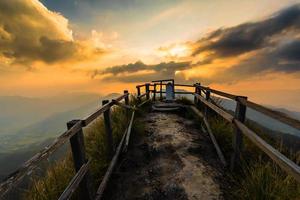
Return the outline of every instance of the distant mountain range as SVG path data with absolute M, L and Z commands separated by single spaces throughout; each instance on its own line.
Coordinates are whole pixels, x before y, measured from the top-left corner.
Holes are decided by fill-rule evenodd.
M 294 135 L 298 137 L 300 137 L 300 130 L 296 129 L 269 117 L 265 115 L 250 108 L 247 108 L 246 114 L 246 118 L 247 118 L 269 129 L 287 134 Z M 277 108 L 270 106 L 265 106 L 277 111 L 281 112 L 293 118 L 298 119 L 300 120 L 300 114 L 299 112 L 295 112 L 282 108 Z M 224 108 L 228 110 L 234 111 L 235 109 L 236 104 L 234 101 L 226 99 L 221 99 L 221 101 L 220 105 Z
M 0 105 L 1 109 L 0 116 L 0 178 L 2 178 L 36 153 L 58 136 L 65 130 L 67 121 L 74 119 L 81 119 L 100 107 L 102 99 L 113 99 L 121 94 L 113 93 L 105 96 L 101 96 L 96 94 L 82 93 L 72 93 L 68 94 L 46 98 L 31 98 L 14 96 L 10 97 L 0 97 Z

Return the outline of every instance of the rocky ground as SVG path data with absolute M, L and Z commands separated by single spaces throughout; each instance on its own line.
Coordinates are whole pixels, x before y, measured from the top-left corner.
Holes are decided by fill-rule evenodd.
M 148 114 L 146 118 L 141 122 L 145 124 L 145 135 L 138 137 L 134 136 L 131 142 L 131 146 L 128 153 L 121 158 L 120 163 L 117 167 L 107 190 L 105 199 L 144 199 L 148 200 L 165 199 L 190 199 L 192 200 L 203 199 L 207 200 L 212 199 L 223 199 L 222 193 L 224 186 L 222 174 L 222 167 L 219 162 L 212 144 L 208 136 L 199 129 L 194 121 L 180 116 L 180 113 L 166 113 L 154 112 Z

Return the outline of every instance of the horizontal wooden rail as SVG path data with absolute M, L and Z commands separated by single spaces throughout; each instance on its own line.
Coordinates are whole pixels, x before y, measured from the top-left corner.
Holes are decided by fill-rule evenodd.
M 135 111 L 133 111 L 131 117 L 127 131 L 127 133 L 124 146 L 123 148 L 123 152 L 126 152 L 128 148 L 131 134 L 132 127 L 134 119 L 135 113 Z
M 195 84 L 195 87 L 197 87 L 205 91 L 206 93 L 206 91 L 210 91 L 212 93 L 228 98 L 233 100 L 237 100 L 235 99 L 239 96 L 231 94 L 217 90 L 209 88 L 210 87 L 205 87 L 198 84 Z
M 19 183 L 26 174 L 30 174 L 36 168 L 38 163 L 43 160 L 47 158 L 60 147 L 68 141 L 70 137 L 71 137 L 80 130 L 82 126 L 80 122 L 78 122 L 70 129 L 66 131 L 52 142 L 53 143 L 47 146 L 43 149 L 43 150 L 36 154 L 31 158 L 27 161 L 19 168 L 14 172 L 7 177 L 0 185 L 0 197 L 5 195 L 12 187 L 13 186 Z
M 174 84 L 174 86 L 181 87 L 196 87 L 194 85 L 186 84 Z
M 80 169 L 72 179 L 67 187 L 64 191 L 59 198 L 59 200 L 65 200 L 70 199 L 78 187 L 80 183 L 81 182 L 88 171 L 89 170 L 90 160 L 86 163 L 87 164 L 82 165 Z
M 151 99 L 147 99 L 149 100 L 146 100 L 141 103 L 137 106 L 138 108 L 151 101 Z
M 282 169 L 293 177 L 300 183 L 300 167 L 278 151 L 270 145 L 267 143 L 254 132 L 251 130 L 241 122 L 235 119 L 233 121 L 237 128 L 239 128 L 245 136 L 246 136 L 257 146 L 264 152 L 274 161 L 279 165 Z
M 218 156 L 224 167 L 225 166 L 226 168 L 227 164 L 227 163 L 223 154 L 216 139 L 213 134 L 209 124 L 205 116 L 194 106 L 190 106 L 190 107 L 195 114 L 202 119 L 203 119 L 203 121 L 206 127 L 208 133 L 215 148 Z
M 90 123 L 99 116 L 112 106 L 114 105 L 114 102 L 109 102 L 111 103 L 106 104 L 87 117 L 82 120 L 80 120 L 73 126 L 58 137 L 49 145 L 47 146 L 28 160 L 16 170 L 12 173 L 10 174 L 1 182 L 0 187 L 0 197 L 4 196 L 8 191 L 12 189 L 13 186 L 18 184 L 23 178 L 26 174 L 30 174 L 34 171 L 33 170 L 37 168 L 37 164 L 43 160 L 47 158 L 59 148 L 63 145 L 74 135 L 84 127 Z M 115 101 L 120 101 L 122 100 L 129 95 L 128 93 L 123 95 L 122 95 L 114 100 Z
M 212 103 L 208 101 L 203 97 L 198 94 L 195 94 L 196 97 L 207 106 L 211 108 L 214 111 L 220 115 L 226 120 L 231 123 L 232 123 L 232 122 L 234 118 L 233 116 L 217 106 Z
M 230 114 L 213 104 L 201 96 L 197 94 L 194 95 L 203 103 L 207 106 L 209 107 L 221 116 L 228 121 L 232 123 L 248 138 L 265 153 L 274 161 L 288 174 L 295 178 L 295 180 L 299 182 L 300 184 L 300 167 L 292 161 L 290 160 L 270 145 L 267 143 L 254 132 L 248 128 L 248 127 L 238 120 L 233 118 Z M 247 100 L 244 100 L 244 104 L 245 102 Z
M 173 81 L 174 83 L 174 79 L 164 79 L 160 80 L 155 80 L 150 82 L 160 82 Z
M 147 95 L 147 93 L 144 93 L 138 96 L 137 97 L 137 98 L 141 98 Z
M 108 183 L 110 177 L 114 169 L 118 159 L 121 152 L 122 147 L 126 137 L 127 131 L 127 129 L 126 129 L 118 146 L 115 154 L 112 159 L 108 168 L 96 193 L 96 195 L 95 200 L 100 200 L 103 196 L 104 191 Z
M 265 107 L 255 103 L 248 100 L 246 100 L 238 98 L 239 101 L 244 105 L 257 111 L 262 113 L 266 115 L 283 123 L 287 124 L 292 127 L 300 130 L 300 121 L 296 119 L 290 117 L 282 113 Z
M 176 91 L 173 93 L 178 94 L 194 94 L 194 92 L 182 91 L 177 91 L 176 93 Z
M 142 85 L 137 85 L 136 88 L 144 87 L 146 85 L 144 84 L 140 84 Z

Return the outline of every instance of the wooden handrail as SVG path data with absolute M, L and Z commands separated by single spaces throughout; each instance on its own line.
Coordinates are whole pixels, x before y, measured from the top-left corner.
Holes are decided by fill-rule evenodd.
M 160 80 L 155 80 L 150 82 L 160 82 L 173 81 L 174 83 L 174 79 L 164 79 Z
M 265 107 L 256 103 L 252 102 L 248 100 L 245 100 L 238 98 L 240 102 L 246 106 L 264 114 L 270 117 L 288 125 L 292 127 L 300 130 L 300 121 L 296 119 L 290 117 L 282 113 Z
M 22 165 L 16 170 L 12 173 L 10 174 L 1 182 L 0 187 L 0 197 L 4 196 L 12 187 L 13 185 L 17 185 L 23 178 L 26 174 L 30 174 L 33 170 L 37 168 L 37 164 L 41 161 L 46 159 L 47 158 L 59 148 L 67 142 L 68 140 L 85 126 L 86 126 L 112 106 L 115 104 L 113 102 L 109 102 L 109 103 L 105 105 L 98 109 L 90 115 L 82 120 L 80 120 L 73 126 L 58 137 L 49 145 L 47 146 L 42 150 L 33 156 Z M 115 101 L 120 101 L 122 100 L 130 94 L 127 93 L 115 99 Z
M 233 116 L 217 106 L 212 103 L 208 101 L 203 97 L 198 94 L 195 94 L 196 97 L 207 106 L 211 108 L 214 111 L 224 118 L 226 120 L 231 123 L 232 123 L 232 122 L 234 118 Z
M 206 91 L 210 91 L 212 93 L 228 98 L 233 100 L 237 100 L 235 99 L 239 96 L 231 94 L 217 90 L 209 88 L 209 87 L 202 86 L 198 84 L 195 84 L 195 87 L 197 87 L 205 91 L 206 93 Z
M 108 183 L 110 177 L 117 162 L 119 156 L 121 152 L 122 147 L 126 137 L 127 133 L 127 129 L 126 129 L 118 146 L 116 152 L 113 157 L 107 170 L 96 193 L 96 195 L 95 200 L 100 200 L 102 197 L 104 191 Z
M 300 183 L 300 167 L 292 161 L 278 151 L 262 139 L 253 131 L 248 128 L 248 127 L 238 120 L 234 118 L 230 114 L 208 101 L 204 98 L 201 96 L 197 94 L 195 94 L 196 97 L 207 106 L 209 107 L 229 122 L 233 123 L 240 131 L 265 153 L 274 161 L 287 173 L 293 177 Z
M 75 175 L 72 179 L 67 187 L 61 195 L 58 200 L 65 200 L 70 199 L 78 187 L 81 182 L 88 171 L 89 170 L 90 160 L 86 163 L 87 164 L 82 165 L 80 169 Z
M 202 118 L 207 129 L 207 131 L 216 150 L 218 156 L 224 167 L 228 166 L 227 165 L 227 163 L 223 154 L 216 139 L 213 134 L 208 122 L 205 116 L 194 106 L 190 106 L 190 107 L 194 113 L 200 117 L 201 118 Z
M 240 107 L 244 108 L 249 107 L 270 117 L 300 130 L 300 121 L 287 116 L 284 114 L 265 107 L 250 101 L 244 97 L 231 94 L 221 91 L 202 86 L 199 84 L 190 85 L 186 84 L 174 84 L 174 79 L 167 79 L 152 81 L 153 83 L 160 82 L 157 84 L 152 84 L 148 83 L 136 86 L 138 95 L 137 96 L 141 103 L 137 107 L 139 107 L 148 102 L 151 101 L 150 94 L 153 93 L 160 93 L 162 98 L 162 93 L 167 93 L 162 90 L 162 85 L 166 85 L 163 81 L 173 81 L 173 86 L 184 87 L 195 87 L 197 92 L 174 91 L 175 94 L 194 94 L 196 100 L 203 103 L 206 107 L 211 109 L 230 123 L 234 125 L 237 129 L 273 160 L 285 171 L 296 179 L 296 181 L 300 182 L 300 167 L 282 154 L 273 147 L 267 143 L 254 132 L 247 127 L 239 117 L 233 116 L 217 105 L 210 101 L 210 92 L 236 101 Z M 111 101 L 106 103 L 94 112 L 81 120 L 73 120 L 72 123 L 68 130 L 58 137 L 49 145 L 35 155 L 14 172 L 9 175 L 0 185 L 0 197 L 2 197 L 15 185 L 19 183 L 26 174 L 30 174 L 33 170 L 37 168 L 37 164 L 41 161 L 47 158 L 70 139 L 71 144 L 75 141 L 75 137 L 82 141 L 82 128 L 89 124 L 102 114 L 106 116 L 106 120 L 110 120 L 108 112 L 112 106 L 117 105 L 127 109 L 133 109 L 128 103 L 129 92 L 124 90 L 124 94 Z M 74 150 L 76 148 L 83 152 L 82 157 L 77 157 L 74 161 L 77 172 L 63 193 L 61 194 L 60 199 L 69 199 L 72 195 L 80 183 L 86 183 L 84 178 L 90 173 L 88 172 L 90 161 L 86 163 L 81 158 L 84 158 L 84 145 L 77 144 L 73 143 Z M 135 107 L 132 113 L 131 119 L 127 128 L 112 159 L 104 177 L 99 187 L 96 195 L 96 199 L 100 199 L 104 191 L 116 163 L 121 152 L 122 146 L 124 151 L 126 151 L 129 141 L 131 129 L 135 114 Z M 195 111 L 196 107 L 191 108 L 200 116 L 203 118 L 213 143 L 223 164 L 226 165 L 226 162 L 210 129 L 207 119 L 207 114 L 208 110 L 206 108 L 205 116 L 201 113 Z M 160 85 L 160 90 L 156 90 L 156 86 L 152 91 L 149 86 Z M 144 87 L 145 86 L 146 92 L 140 95 L 140 87 Z M 207 98 L 201 97 L 201 90 L 205 92 Z M 125 104 L 118 103 L 125 98 Z M 146 96 L 146 100 L 141 102 L 141 98 Z
M 279 165 L 282 169 L 293 177 L 300 183 L 300 167 L 296 164 L 267 143 L 254 132 L 251 130 L 245 125 L 239 121 L 235 119 L 233 121 L 237 128 L 239 128 L 245 136 L 246 136 L 257 146 L 264 152 L 274 161 Z

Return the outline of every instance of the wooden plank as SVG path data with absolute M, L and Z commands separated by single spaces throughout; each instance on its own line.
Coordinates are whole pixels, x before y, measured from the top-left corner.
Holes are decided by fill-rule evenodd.
M 127 131 L 125 131 L 120 142 L 118 146 L 115 154 L 104 176 L 100 185 L 97 190 L 95 200 L 99 200 L 102 199 L 103 195 L 104 192 L 108 183 L 110 177 L 113 171 L 118 160 L 118 158 L 120 154 L 122 147 L 123 144 L 125 140 Z
M 272 118 L 288 125 L 292 127 L 300 130 L 300 121 L 296 119 L 290 117 L 284 114 L 265 107 L 258 104 L 250 101 L 248 100 L 240 100 L 241 103 L 246 106 L 264 114 Z
M 125 143 L 123 148 L 123 152 L 126 152 L 128 148 L 129 144 L 130 138 L 132 128 L 133 120 L 134 122 L 135 111 L 133 111 L 131 117 L 131 121 L 130 119 L 129 125 L 127 129 L 127 131 Z
M 197 98 L 207 106 L 209 107 L 221 116 L 226 120 L 231 123 L 232 123 L 234 117 L 230 114 L 223 110 L 217 106 L 213 104 L 212 103 L 207 101 L 206 99 L 201 96 L 197 94 L 194 94 Z
M 239 128 L 245 136 L 249 139 L 264 152 L 274 161 L 288 174 L 295 178 L 295 179 L 299 184 L 300 182 L 300 167 L 282 154 L 270 145 L 267 143 L 254 132 L 237 119 L 232 120 L 238 129 Z
M 226 160 L 222 152 L 216 139 L 213 134 L 209 124 L 205 116 L 194 106 L 190 106 L 190 107 L 194 112 L 197 115 L 202 119 L 203 119 L 205 125 L 212 142 L 214 146 L 218 156 L 220 160 L 223 165 L 224 166 L 225 166 L 226 168 L 227 164 Z
M 232 172 L 237 164 L 238 166 L 240 163 L 241 152 L 243 147 L 243 137 L 242 132 L 238 129 L 236 128 L 234 132 L 235 132 L 234 134 L 232 143 L 233 151 L 231 158 L 231 162 L 230 169 Z M 238 100 L 236 103 L 235 118 L 241 122 L 244 123 L 246 118 L 246 109 L 247 107 L 239 102 Z M 246 97 L 242 97 L 245 98 L 246 100 Z
M 70 199 L 80 184 L 81 182 L 84 178 L 89 169 L 90 161 L 90 159 L 87 163 L 83 164 L 76 174 L 72 179 L 67 187 L 61 195 L 58 200 L 66 200 Z
M 107 142 L 107 146 L 108 158 L 112 158 L 114 150 L 114 146 L 112 132 L 110 110 L 110 108 L 103 113 L 104 119 L 105 130 Z M 108 103 L 110 101 L 106 100 L 103 100 L 102 103 L 102 105 L 104 105 Z
M 4 196 L 5 194 L 22 180 L 25 175 L 30 174 L 32 173 L 35 168 L 37 168 L 37 164 L 41 161 L 47 158 L 60 147 L 67 142 L 69 138 L 74 135 L 77 131 L 81 129 L 81 122 L 78 122 L 78 123 L 58 137 L 49 145 L 47 146 L 24 163 L 19 168 L 9 175 L 3 181 L 0 185 L 0 197 Z

